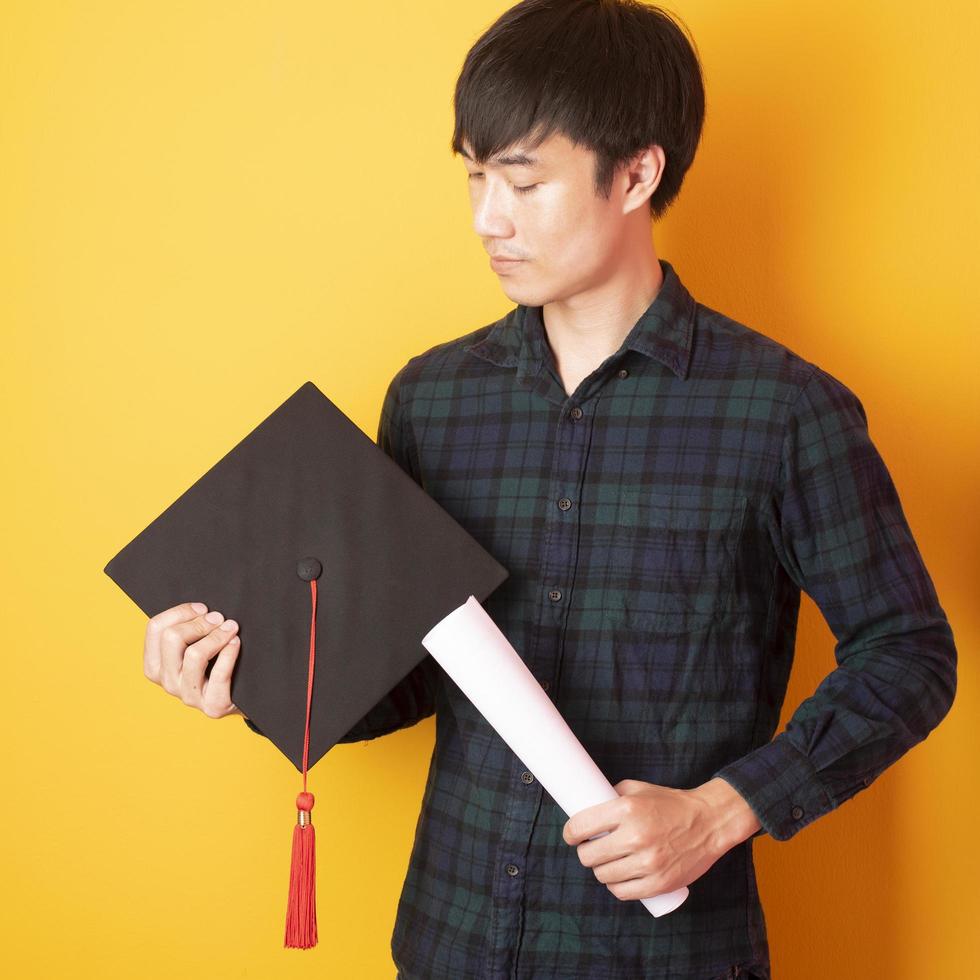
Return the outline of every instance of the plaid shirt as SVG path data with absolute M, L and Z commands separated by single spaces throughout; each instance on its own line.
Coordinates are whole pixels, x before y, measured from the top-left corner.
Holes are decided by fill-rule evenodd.
M 951 706 L 956 687 L 956 652 L 951 631 L 885 465 L 869 437 L 865 409 L 846 385 L 787 347 L 695 301 L 666 260 L 662 288 L 622 344 L 568 395 L 560 381 L 538 308 L 518 305 L 499 321 L 413 357 L 395 376 L 384 399 L 377 443 L 506 567 L 511 576 L 483 603 L 612 784 L 626 778 L 686 789 L 721 775 L 743 795 L 770 836 L 783 842 L 857 793 L 935 728 Z M 656 919 L 637 901 L 619 901 L 561 838 L 567 817 L 429 655 L 342 740 L 350 742 L 377 737 L 436 714 L 435 746 L 392 938 L 392 955 L 403 980 L 711 980 L 724 977 L 771 977 L 767 936 L 753 865 L 752 838 L 733 848 L 690 885 L 690 898 L 675 912 Z M 837 639 L 834 669 L 774 738 L 793 658 L 801 588 L 813 598 Z

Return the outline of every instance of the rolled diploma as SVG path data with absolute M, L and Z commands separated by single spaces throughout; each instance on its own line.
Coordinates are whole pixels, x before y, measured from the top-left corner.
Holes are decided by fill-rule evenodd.
M 619 797 L 511 644 L 473 595 L 437 624 L 421 639 L 423 645 L 569 817 L 585 808 Z M 674 891 L 640 899 L 655 918 L 679 908 L 689 894 L 687 886 Z M 589 839 L 595 839 L 609 833 L 605 831 Z

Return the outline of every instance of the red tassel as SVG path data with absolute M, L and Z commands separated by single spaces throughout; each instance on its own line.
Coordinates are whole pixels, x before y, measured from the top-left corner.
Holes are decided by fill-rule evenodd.
M 296 797 L 297 823 L 293 831 L 292 850 L 284 945 L 287 948 L 311 948 L 317 945 L 315 877 L 315 830 L 310 816 L 315 796 L 307 791 L 307 779 L 310 733 L 310 715 L 314 677 L 317 593 L 316 577 L 310 580 L 311 606 L 310 647 L 302 772 L 303 778 L 303 791 Z M 320 564 L 314 559 L 308 559 L 311 563 Z
M 315 875 L 315 831 L 310 814 L 314 801 L 313 793 L 303 792 L 297 796 L 298 819 L 293 831 L 291 864 L 284 947 L 289 948 L 310 948 L 317 945 Z

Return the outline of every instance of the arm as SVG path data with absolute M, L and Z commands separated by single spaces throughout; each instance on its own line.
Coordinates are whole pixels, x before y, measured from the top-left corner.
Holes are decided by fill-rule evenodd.
M 762 831 L 782 841 L 855 795 L 936 727 L 950 709 L 956 690 L 957 655 L 952 631 L 911 532 L 890 474 L 869 436 L 865 411 L 856 396 L 838 380 L 816 367 L 791 408 L 784 438 L 770 538 L 783 571 L 817 603 L 834 635 L 837 666 L 795 711 L 783 732 L 713 774 L 731 784 L 757 817 Z
M 415 724 L 434 713 L 436 685 L 440 680 L 440 668 L 429 654 L 423 659 L 338 742 L 347 743 L 372 739 Z M 398 395 L 404 367 L 390 382 L 382 405 L 376 441 L 379 447 L 421 486 L 421 478 L 417 463 L 417 451 L 405 424 L 403 408 Z M 245 725 L 258 734 L 263 734 L 253 721 L 245 718 Z

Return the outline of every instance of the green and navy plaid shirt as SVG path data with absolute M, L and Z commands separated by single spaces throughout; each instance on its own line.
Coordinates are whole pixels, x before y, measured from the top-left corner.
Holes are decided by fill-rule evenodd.
M 744 796 L 770 836 L 783 842 L 854 795 L 929 733 L 947 713 L 955 694 L 957 657 L 953 636 L 858 398 L 837 378 L 766 336 L 695 301 L 666 260 L 663 286 L 622 344 L 568 395 L 560 380 L 538 308 L 519 305 L 498 321 L 412 358 L 390 382 L 381 416 L 377 443 L 511 572 L 484 605 L 612 784 L 626 778 L 691 789 L 719 774 Z M 617 900 L 561 837 L 567 817 L 429 655 L 343 739 L 350 742 L 381 736 L 436 713 L 435 745 L 392 939 L 392 955 L 402 980 L 694 980 L 771 976 L 766 929 L 753 867 L 752 838 L 733 848 L 690 885 L 690 898 L 674 912 L 656 919 L 639 902 Z M 813 598 L 833 631 L 837 666 L 774 737 L 792 664 L 801 589 Z

